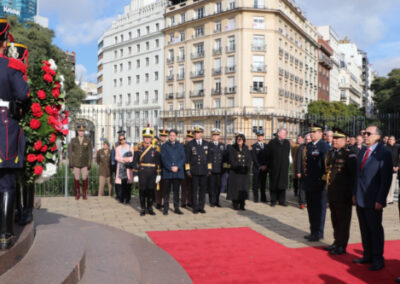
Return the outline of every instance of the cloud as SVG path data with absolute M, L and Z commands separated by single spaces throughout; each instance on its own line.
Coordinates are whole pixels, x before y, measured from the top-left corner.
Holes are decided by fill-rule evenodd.
M 86 45 L 95 42 L 111 24 L 113 20 L 115 20 L 117 14 L 122 12 L 124 6 L 131 1 L 127 0 L 118 0 L 114 1 L 100 0 L 60 0 L 56 1 L 52 0 L 42 0 L 40 3 L 40 10 L 39 12 L 41 15 L 54 17 L 56 23 L 54 28 L 56 32 L 56 36 L 64 45 L 71 47 L 76 47 L 82 45 Z
M 380 76 L 385 76 L 391 71 L 395 68 L 399 69 L 400 67 L 400 56 L 396 56 L 398 57 L 388 57 L 383 59 L 379 59 L 375 61 L 374 60 L 373 68 L 377 71 Z
M 305 11 L 306 15 L 314 25 L 331 25 L 342 38 L 348 36 L 351 40 L 355 42 L 362 48 L 366 48 L 375 43 L 383 39 L 388 33 L 390 24 L 386 20 L 390 14 L 394 13 L 400 9 L 399 0 L 393 0 L 378 1 L 374 0 L 326 0 L 322 1 L 318 0 L 297 0 L 298 5 Z
M 77 64 L 75 68 L 75 77 L 77 81 L 86 82 L 91 82 L 96 83 L 97 81 L 97 73 L 92 73 L 88 74 L 88 70 L 87 69 L 84 65 L 80 64 Z

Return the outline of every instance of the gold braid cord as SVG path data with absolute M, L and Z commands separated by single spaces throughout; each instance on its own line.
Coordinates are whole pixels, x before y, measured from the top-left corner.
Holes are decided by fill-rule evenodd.
M 332 165 L 333 164 L 329 163 L 329 158 L 332 153 L 332 151 L 331 151 L 329 152 L 328 153 L 328 154 L 325 159 L 326 176 L 326 180 L 328 187 L 330 184 L 330 180 Z
M 303 150 L 303 162 L 304 174 L 306 177 L 307 173 L 307 146 L 306 144 Z

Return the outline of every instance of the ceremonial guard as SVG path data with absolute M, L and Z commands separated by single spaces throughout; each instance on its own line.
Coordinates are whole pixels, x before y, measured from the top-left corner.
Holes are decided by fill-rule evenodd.
M 159 184 L 159 189 L 155 191 L 155 195 L 156 209 L 160 209 L 163 207 L 164 187 L 164 182 L 162 179 Z M 160 129 L 159 132 L 159 147 L 161 150 L 162 145 L 167 142 L 168 134 L 168 130 L 164 129 Z M 162 170 L 162 166 L 161 164 L 161 168 Z M 162 178 L 162 173 L 161 176 Z
M 181 185 L 181 206 L 182 208 L 186 208 L 186 206 L 191 207 L 192 205 L 191 190 L 191 183 L 192 181 L 190 175 L 185 171 L 184 179 L 182 180 Z M 186 139 L 184 145 L 184 150 L 186 154 L 187 152 L 187 147 L 188 143 L 194 139 L 194 131 L 192 130 L 187 130 Z
M 139 184 L 139 195 L 141 211 L 139 215 L 144 216 L 147 208 L 149 215 L 155 215 L 153 208 L 154 192 L 159 190 L 159 186 L 157 186 L 161 180 L 161 165 L 160 150 L 159 146 L 155 145 L 155 140 L 153 140 L 154 134 L 154 129 L 147 127 L 142 130 L 143 141 L 134 147 L 134 155 L 133 170 L 134 174 L 138 176 Z
M 1 88 L 0 95 L 0 111 L 1 115 L 0 122 L 0 215 L 0 250 L 8 249 L 13 245 L 14 237 L 14 229 L 13 231 L 16 182 L 16 169 L 23 167 L 25 144 L 25 138 L 18 121 L 20 113 L 16 103 L 25 101 L 29 95 L 29 88 L 23 77 L 26 72 L 26 68 L 24 64 L 16 59 L 10 59 L 4 56 L 7 44 L 9 28 L 8 20 L 4 18 L 0 18 L 0 84 Z
M 209 195 L 210 203 L 211 207 L 218 206 L 216 207 L 221 207 L 219 201 L 220 194 L 221 188 L 221 181 L 222 175 L 224 171 L 224 162 L 226 166 L 227 154 L 225 144 L 219 142 L 220 134 L 222 130 L 215 128 L 211 132 L 213 141 L 209 143 L 209 150 L 212 167 L 211 174 L 208 179 L 209 191 Z
M 250 151 L 245 143 L 245 135 L 242 132 L 236 133 L 235 143 L 230 147 L 228 148 L 229 156 L 230 168 L 230 172 L 228 184 L 227 197 L 228 200 L 232 200 L 233 208 L 236 210 L 245 210 L 245 201 L 248 197 L 249 185 L 250 180 L 249 176 L 251 164 L 252 159 Z
M 209 143 L 202 139 L 204 128 L 198 125 L 194 127 L 195 139 L 188 143 L 187 148 L 185 169 L 187 173 L 192 179 L 192 206 L 194 214 L 201 213 L 207 213 L 204 209 L 205 203 L 205 199 L 207 184 L 207 176 L 211 174 L 212 166 L 210 160 L 209 147 Z
M 304 237 L 310 241 L 318 241 L 324 237 L 325 214 L 326 210 L 326 187 L 325 164 L 326 155 L 329 149 L 329 145 L 322 139 L 322 127 L 315 124 L 311 126 L 311 143 L 307 144 L 303 151 L 303 169 L 304 173 L 303 182 L 304 189 L 306 193 L 307 209 L 309 217 L 310 227 L 311 234 Z
M 257 142 L 252 145 L 251 153 L 252 157 L 253 165 L 253 199 L 255 203 L 259 202 L 259 190 L 260 192 L 261 202 L 268 202 L 266 195 L 266 188 L 267 168 L 267 164 L 266 153 L 267 145 L 264 141 L 264 130 L 258 130 L 256 134 L 257 136 Z
M 76 200 L 80 200 L 80 177 L 82 176 L 83 183 L 83 187 L 82 191 L 84 200 L 88 199 L 87 198 L 88 178 L 89 171 L 91 167 L 92 159 L 92 144 L 90 139 L 84 135 L 85 133 L 85 128 L 82 124 L 77 127 L 77 132 L 78 136 L 72 139 L 68 146 L 68 153 L 69 165 L 73 170 L 74 178 L 75 182 Z

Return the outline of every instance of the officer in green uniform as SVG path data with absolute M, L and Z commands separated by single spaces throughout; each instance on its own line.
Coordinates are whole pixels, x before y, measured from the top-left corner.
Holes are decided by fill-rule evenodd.
M 357 157 L 355 153 L 347 147 L 346 143 L 347 139 L 347 134 L 338 127 L 333 127 L 333 148 L 328 153 L 325 160 L 326 166 L 326 175 L 328 194 L 328 200 L 331 213 L 331 219 L 333 227 L 335 240 L 333 244 L 324 248 L 332 254 L 337 255 L 345 254 L 349 238 L 352 210 L 352 194 L 355 180 L 357 163 Z
M 80 178 L 82 175 L 83 185 L 83 189 L 82 191 L 83 195 L 83 199 L 86 200 L 87 198 L 88 178 L 88 174 L 91 167 L 92 159 L 92 149 L 93 149 L 91 141 L 88 137 L 85 137 L 85 128 L 82 124 L 77 127 L 77 132 L 78 136 L 72 139 L 68 146 L 68 155 L 70 166 L 73 170 L 74 177 L 75 181 L 76 200 L 80 199 Z

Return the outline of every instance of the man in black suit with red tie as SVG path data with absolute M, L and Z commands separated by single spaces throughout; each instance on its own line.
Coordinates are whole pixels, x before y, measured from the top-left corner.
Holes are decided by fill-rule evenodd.
M 384 231 L 382 225 L 382 217 L 383 209 L 386 205 L 386 200 L 391 183 L 393 170 L 391 153 L 379 142 L 381 137 L 381 132 L 377 126 L 369 126 L 364 133 L 365 143 L 367 148 L 360 151 L 358 157 L 356 179 L 353 194 L 353 202 L 357 207 L 357 214 L 359 221 L 363 248 L 364 250 L 362 258 L 353 260 L 354 263 L 371 264 L 368 270 L 376 271 L 382 269 L 385 265 L 383 256 L 384 248 Z

